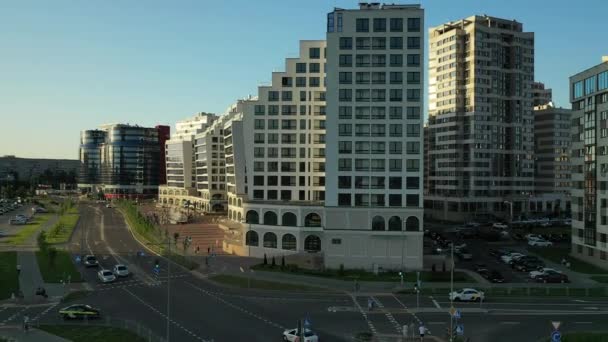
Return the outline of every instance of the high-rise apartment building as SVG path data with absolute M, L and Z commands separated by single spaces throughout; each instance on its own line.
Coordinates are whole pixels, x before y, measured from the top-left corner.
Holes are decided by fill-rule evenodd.
M 121 124 L 109 124 L 101 126 L 99 130 L 85 131 L 81 133 L 80 157 L 81 167 L 81 173 L 84 177 L 79 186 L 82 191 L 96 192 L 101 191 L 108 198 L 148 198 L 153 197 L 158 193 L 159 177 L 161 170 L 160 162 L 164 147 L 160 143 L 159 132 L 168 130 L 167 126 L 159 126 L 151 128 Z
M 606 178 L 608 171 L 608 57 L 604 57 L 602 63 L 570 77 L 570 98 L 572 105 L 571 133 L 572 137 L 571 157 L 572 169 L 572 189 L 571 193 L 572 205 L 572 255 L 608 269 L 607 255 L 608 215 L 608 182 Z
M 545 88 L 545 84 L 541 82 L 532 82 L 532 86 L 533 106 L 535 107 L 549 104 L 552 100 L 552 89 L 548 88 Z
M 444 24 L 430 29 L 429 86 L 429 165 L 428 196 L 425 200 L 425 212 L 435 218 L 458 221 L 472 220 L 482 216 L 498 215 L 508 218 L 511 205 L 515 216 L 527 210 L 529 196 L 534 190 L 534 151 L 532 85 L 534 78 L 534 33 L 523 31 L 523 24 L 516 21 L 486 16 L 473 16 L 468 18 Z

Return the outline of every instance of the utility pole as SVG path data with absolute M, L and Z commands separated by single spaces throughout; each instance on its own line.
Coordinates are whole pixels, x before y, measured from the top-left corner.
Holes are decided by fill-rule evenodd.
M 168 249 L 167 270 L 167 304 L 167 310 L 166 331 L 166 341 L 169 342 L 170 340 L 170 290 L 171 262 L 171 245 L 170 240 L 167 240 Z

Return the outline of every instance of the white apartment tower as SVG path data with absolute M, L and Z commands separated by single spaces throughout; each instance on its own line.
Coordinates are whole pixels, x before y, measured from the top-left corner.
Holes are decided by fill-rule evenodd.
M 336 267 L 340 264 L 350 267 L 371 267 L 375 265 L 396 268 L 418 268 L 422 266 L 422 193 L 423 159 L 422 110 L 423 106 L 424 10 L 418 5 L 388 5 L 376 3 L 361 3 L 359 9 L 336 9 L 327 16 L 327 146 L 325 220 L 324 224 L 326 265 Z
M 430 29 L 429 85 L 429 166 L 428 195 L 425 199 L 425 212 L 435 218 L 456 221 L 474 220 L 495 215 L 508 219 L 511 205 L 515 216 L 527 210 L 529 196 L 534 190 L 534 149 L 532 84 L 534 79 L 534 33 L 523 31 L 523 25 L 516 21 L 482 15 L 447 23 Z

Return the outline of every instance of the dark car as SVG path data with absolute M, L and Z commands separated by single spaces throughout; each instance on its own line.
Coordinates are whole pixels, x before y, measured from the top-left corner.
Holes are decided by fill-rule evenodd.
M 457 237 L 464 238 L 473 238 L 477 236 L 478 234 L 477 230 L 474 228 L 465 227 L 461 227 L 456 229 L 456 233 Z
M 476 272 L 487 271 L 488 269 L 486 264 L 481 263 L 477 263 L 473 265 Z
M 545 266 L 544 262 L 543 262 L 539 260 L 525 260 L 522 262 L 516 262 L 513 266 L 514 269 L 518 271 L 524 272 L 528 272 Z
M 456 254 L 460 260 L 469 261 L 473 259 L 473 256 L 471 252 L 466 248 L 459 248 L 458 251 L 455 251 L 454 254 Z
M 493 271 L 490 271 L 488 276 L 486 277 L 490 282 L 495 283 L 503 283 L 505 280 L 501 273 L 496 270 L 491 270 Z
M 501 250 L 493 249 L 489 249 L 488 251 L 489 255 L 490 255 L 498 259 L 503 255 L 502 251 Z
M 59 311 L 59 314 L 65 319 L 89 319 L 100 318 L 101 316 L 100 310 L 85 304 L 75 304 L 64 308 Z
M 509 261 L 509 264 L 514 268 L 519 264 L 523 264 L 529 262 L 540 262 L 540 260 L 538 257 L 534 256 L 525 255 L 523 256 Z
M 98 267 L 99 265 L 98 261 L 94 255 L 86 255 L 84 258 L 84 265 L 87 267 Z
M 547 273 L 540 275 L 536 276 L 536 278 L 535 278 L 537 282 L 548 283 L 568 283 L 569 281 L 568 276 L 562 273 L 552 272 L 547 272 Z

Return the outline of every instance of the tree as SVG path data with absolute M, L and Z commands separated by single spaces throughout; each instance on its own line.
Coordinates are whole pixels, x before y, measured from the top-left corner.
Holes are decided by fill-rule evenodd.
M 55 262 L 57 254 L 57 249 L 53 247 L 50 247 L 48 250 L 48 256 L 49 266 L 53 268 L 55 266 Z
M 273 255 L 272 260 L 272 264 L 270 265 L 274 268 L 276 265 L 275 257 Z
M 173 236 L 174 238 L 174 239 L 176 246 L 180 235 L 179 232 L 175 232 Z
M 281 261 L 281 269 L 284 269 L 285 267 L 285 257 L 283 254 Z
M 267 256 L 264 252 L 264 255 L 263 264 L 266 265 L 268 264 Z
M 46 240 L 46 232 L 43 231 L 39 233 L 37 239 L 37 243 L 40 250 L 41 251 L 45 253 L 46 253 L 48 246 L 48 244 Z

